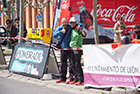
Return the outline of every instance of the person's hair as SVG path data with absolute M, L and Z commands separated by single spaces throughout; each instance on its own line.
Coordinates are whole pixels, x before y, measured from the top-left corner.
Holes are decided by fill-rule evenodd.
M 12 20 L 8 19 L 7 18 L 6 23 L 8 22 L 12 23 L 14 21 Z
M 61 23 L 63 19 L 65 19 L 67 23 L 68 23 L 68 22 L 67 18 L 62 18 L 61 21 Z
M 13 21 L 17 21 L 18 20 L 19 22 L 20 18 L 18 17 Z
M 117 25 L 122 29 L 123 29 L 123 22 L 122 22 Z
M 123 20 L 123 19 L 120 15 L 117 20 Z
M 140 29 L 140 25 L 136 25 L 135 24 L 134 29 Z

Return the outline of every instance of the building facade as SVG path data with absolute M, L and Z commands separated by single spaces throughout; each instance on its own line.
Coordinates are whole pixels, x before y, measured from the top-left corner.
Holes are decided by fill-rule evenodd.
M 53 22 L 53 5 L 50 3 L 48 3 L 44 8 L 44 10 L 42 14 L 42 22 L 37 22 L 37 13 L 41 10 L 28 6 L 24 9 L 24 21 L 27 29 L 28 28 L 43 28 L 41 27 L 48 28 L 52 28 Z M 5 25 L 5 16 L 3 11 L 2 13 L 3 8 L 2 3 L 2 1 L 0 1 L 1 3 L 0 10 L 1 14 L 0 21 L 0 25 Z M 13 19 L 14 20 L 12 16 L 14 14 L 10 14 L 10 15 L 9 19 Z M 33 3 L 37 3 L 38 0 L 33 0 L 32 4 Z M 56 0 L 50 0 L 50 1 L 54 2 Z M 25 0 L 29 2 L 32 0 Z M 45 2 L 49 0 L 44 0 L 43 0 Z M 12 13 L 14 13 L 13 11 Z

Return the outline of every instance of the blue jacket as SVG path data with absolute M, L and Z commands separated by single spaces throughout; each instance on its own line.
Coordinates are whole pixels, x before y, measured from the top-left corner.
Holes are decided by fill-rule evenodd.
M 123 44 L 129 44 L 130 42 L 128 37 L 124 37 L 126 38 L 123 38 L 122 43 Z
M 71 27 L 68 23 L 68 26 L 66 34 L 61 44 L 61 48 L 70 48 L 69 43 L 70 45 L 71 35 Z M 55 31 L 54 33 L 53 31 L 53 37 L 56 38 L 59 36 L 60 37 L 59 40 L 60 42 L 64 34 L 60 32 L 63 28 L 63 26 L 62 25 L 58 27 Z

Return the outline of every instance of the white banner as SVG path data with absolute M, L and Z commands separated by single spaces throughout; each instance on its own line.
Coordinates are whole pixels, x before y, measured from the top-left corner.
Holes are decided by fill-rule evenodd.
M 84 66 L 84 85 L 87 86 L 99 87 L 122 86 L 135 87 L 139 87 L 140 85 L 140 59 L 139 61 L 140 55 L 140 44 L 131 44 L 123 46 L 118 47 L 114 49 L 114 44 L 111 44 L 107 45 L 96 45 L 98 46 L 92 45 L 84 45 L 83 47 L 85 63 Z
M 133 44 L 122 46 L 119 47 L 113 50 L 111 47 L 111 43 L 110 45 L 97 45 L 99 46 L 91 45 L 85 45 L 84 44 L 83 49 L 85 56 L 85 68 L 84 72 L 91 73 L 105 74 L 109 74 L 126 75 L 131 75 L 140 76 L 140 44 Z

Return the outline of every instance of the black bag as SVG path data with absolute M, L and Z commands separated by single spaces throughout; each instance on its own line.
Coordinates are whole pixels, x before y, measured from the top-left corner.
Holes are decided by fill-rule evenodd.
M 59 49 L 61 49 L 61 42 L 58 40 L 55 47 Z
M 58 40 L 55 47 L 59 49 L 61 49 L 61 44 L 67 32 L 67 29 L 66 32 L 63 36 L 60 42 L 59 40 Z

